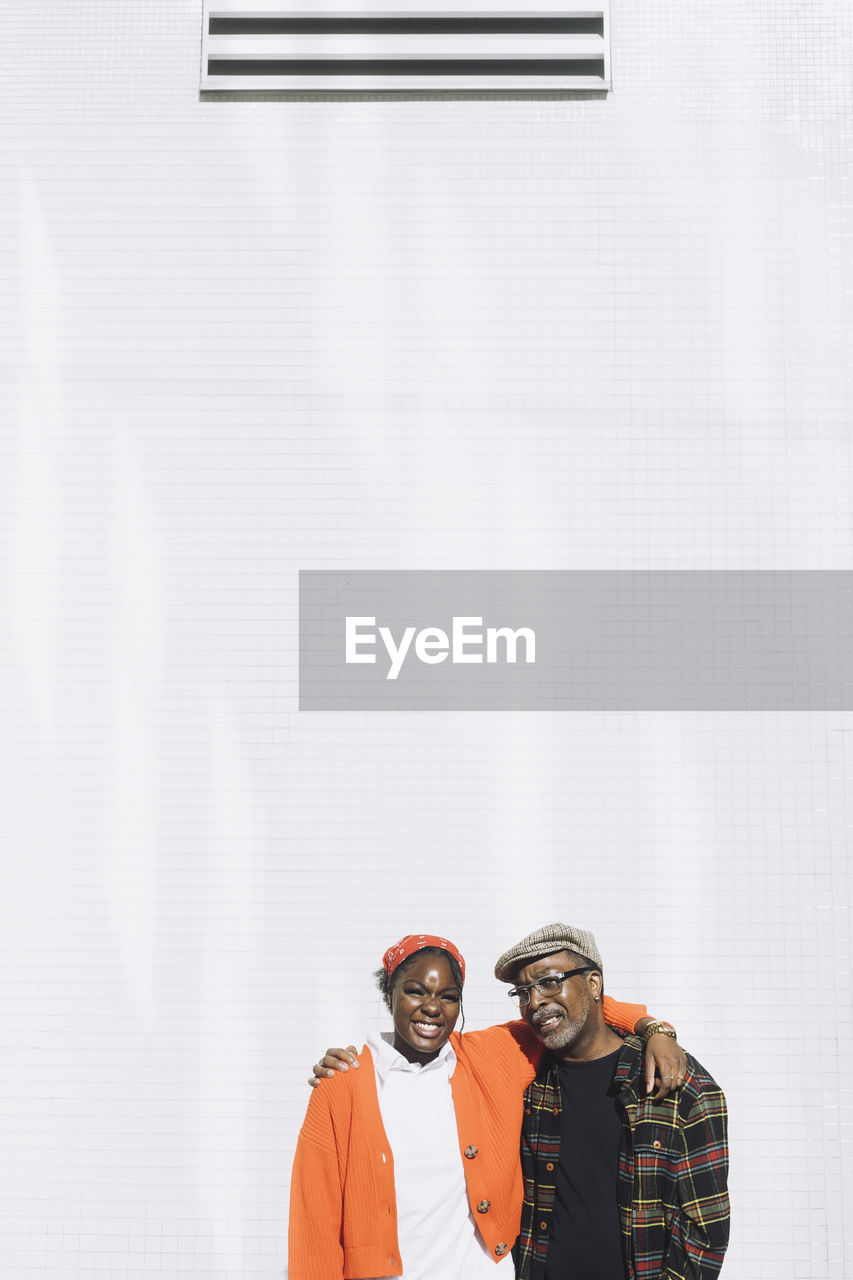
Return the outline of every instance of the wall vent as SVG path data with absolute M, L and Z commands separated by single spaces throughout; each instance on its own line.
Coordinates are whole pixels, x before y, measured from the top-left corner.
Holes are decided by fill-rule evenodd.
M 324 92 L 432 90 L 604 90 L 610 88 L 608 8 L 580 8 L 561 0 L 533 0 L 528 10 L 520 0 L 419 0 L 409 6 L 402 0 L 241 0 L 204 0 L 201 91 L 320 91 Z

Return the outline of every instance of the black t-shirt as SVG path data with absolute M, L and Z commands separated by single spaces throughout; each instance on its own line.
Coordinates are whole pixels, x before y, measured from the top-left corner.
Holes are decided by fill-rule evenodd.
M 609 1093 L 619 1054 L 619 1049 L 603 1058 L 584 1062 L 562 1061 L 558 1065 L 561 1099 L 561 1138 L 551 1236 L 548 1247 L 546 1280 L 625 1280 L 618 1201 L 618 1161 L 623 1128 L 615 1097 Z

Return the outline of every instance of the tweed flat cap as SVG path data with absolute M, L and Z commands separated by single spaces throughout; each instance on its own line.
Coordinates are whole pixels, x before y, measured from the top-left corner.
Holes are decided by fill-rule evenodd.
M 499 980 L 509 982 L 513 980 L 513 972 L 518 965 L 555 952 L 566 950 L 578 953 L 603 971 L 603 963 L 594 937 L 591 932 L 558 922 L 535 930 L 500 956 L 495 965 L 495 975 Z

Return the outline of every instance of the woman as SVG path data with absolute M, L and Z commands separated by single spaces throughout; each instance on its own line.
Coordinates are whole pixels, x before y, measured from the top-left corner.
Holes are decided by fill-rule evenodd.
M 424 934 L 407 936 L 385 953 L 378 980 L 393 1018 L 393 1035 L 371 1035 L 359 1059 L 360 1069 L 337 1075 L 313 1092 L 297 1145 L 291 1188 L 289 1278 L 295 1280 L 377 1280 L 404 1275 L 407 1280 L 490 1280 L 501 1265 L 507 1280 L 514 1275 L 510 1252 L 519 1230 L 522 1192 L 519 1152 L 523 1092 L 535 1075 L 542 1047 L 523 1022 L 462 1034 L 456 1032 L 466 964 L 455 946 L 446 939 Z M 621 1004 L 604 997 L 608 1022 L 628 1032 L 647 1013 L 643 1006 Z

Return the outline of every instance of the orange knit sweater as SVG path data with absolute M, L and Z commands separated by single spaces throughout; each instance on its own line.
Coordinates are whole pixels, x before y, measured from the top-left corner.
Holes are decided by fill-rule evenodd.
M 372 1056 L 366 1048 L 359 1057 L 360 1069 L 337 1074 L 314 1089 L 298 1141 L 292 1176 L 289 1239 L 289 1280 L 355 1280 L 404 1274 L 398 1246 L 393 1156 L 382 1124 Z M 450 1080 L 469 1201 L 473 1207 L 488 1200 L 487 1213 L 474 1212 L 477 1226 L 487 1249 L 496 1261 L 513 1246 L 520 1226 L 522 1188 L 519 1155 L 523 1092 L 535 1075 L 543 1047 L 524 1022 L 515 1022 L 477 1032 L 453 1033 L 450 1041 L 459 1061 Z M 605 996 L 604 1010 L 607 1021 L 629 1032 L 646 1012 L 645 1006 L 620 1004 Z

